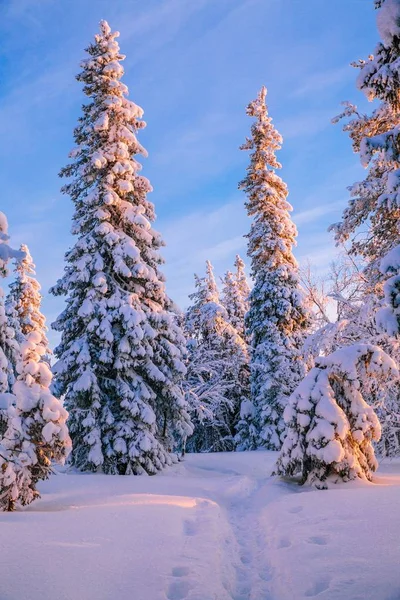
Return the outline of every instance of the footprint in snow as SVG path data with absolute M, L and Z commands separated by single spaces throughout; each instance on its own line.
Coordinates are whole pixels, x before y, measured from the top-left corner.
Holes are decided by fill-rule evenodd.
M 184 523 L 184 532 L 186 536 L 192 536 L 196 535 L 197 531 L 197 526 L 195 522 L 196 521 L 186 520 Z
M 278 546 L 279 549 L 283 548 L 287 548 L 291 546 L 291 543 L 289 539 L 285 537 L 286 538 L 282 538 L 279 543 Z
M 290 508 L 288 511 L 289 513 L 296 514 L 302 511 L 303 509 L 303 507 L 301 506 L 297 506 Z
M 190 590 L 190 586 L 189 583 L 183 580 L 177 580 L 172 582 L 169 587 L 167 592 L 167 596 L 168 600 L 185 600 Z
M 233 600 L 248 600 L 250 596 L 251 590 L 251 584 L 247 582 L 241 582 L 238 589 L 232 596 Z
M 305 596 L 308 597 L 314 597 L 319 595 L 328 590 L 330 586 L 330 578 L 328 577 L 324 577 L 319 579 L 305 592 Z
M 260 573 L 260 578 L 262 581 L 269 582 L 272 578 L 272 574 L 271 569 L 267 567 L 264 571 Z
M 308 543 L 322 546 L 323 545 L 327 545 L 328 541 L 328 538 L 325 536 L 313 536 L 308 539 Z
M 175 577 L 183 577 L 189 574 L 190 571 L 188 567 L 182 566 L 177 566 L 172 569 L 172 576 Z

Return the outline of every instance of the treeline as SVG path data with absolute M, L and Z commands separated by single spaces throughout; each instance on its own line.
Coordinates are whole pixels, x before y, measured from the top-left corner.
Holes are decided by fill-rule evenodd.
M 247 235 L 251 290 L 239 255 L 218 286 L 209 260 L 204 278 L 197 275 L 189 309 L 183 315 L 167 294 L 162 269 L 162 237 L 153 227 L 156 212 L 147 195 L 153 188 L 142 174 L 138 156 L 147 156 L 137 137 L 144 125 L 142 109 L 128 99 L 117 36 L 103 20 L 77 78 L 87 99 L 74 132 L 75 147 L 60 175 L 67 180 L 62 190 L 74 204 L 73 227 L 75 243 L 65 256 L 64 274 L 50 292 L 65 299 L 67 305 L 52 327 L 61 334 L 51 375 L 45 321 L 40 309 L 40 288 L 34 277 L 34 266 L 26 246 L 18 252 L 9 249 L 6 217 L 0 221 L 0 269 L 4 277 L 9 259 L 16 259 L 16 277 L 6 300 L 0 299 L 0 507 L 9 511 L 17 501 L 26 504 L 38 496 L 37 482 L 50 474 L 52 461 L 64 462 L 72 446 L 71 464 L 80 470 L 119 474 L 156 473 L 184 453 L 263 449 L 280 451 L 275 472 L 324 488 L 331 479 L 371 478 L 376 467 L 375 450 L 390 457 L 400 452 L 399 374 L 400 290 L 399 210 L 400 166 L 398 135 L 400 42 L 400 1 L 377 1 L 380 37 L 375 56 L 359 63 L 358 87 L 377 102 L 371 115 L 363 115 L 349 102 L 337 120 L 347 119 L 344 127 L 367 170 L 366 178 L 350 187 L 351 198 L 340 222 L 332 227 L 337 243 L 343 246 L 343 258 L 333 266 L 329 285 L 316 280 L 310 268 L 300 270 L 293 253 L 297 234 L 291 215 L 287 186 L 277 174 L 280 167 L 276 154 L 283 142 L 268 113 L 264 86 L 246 109 L 253 125 L 241 149 L 249 153 L 249 166 L 240 184 L 251 226 Z M 328 305 L 334 299 L 338 315 L 333 320 Z

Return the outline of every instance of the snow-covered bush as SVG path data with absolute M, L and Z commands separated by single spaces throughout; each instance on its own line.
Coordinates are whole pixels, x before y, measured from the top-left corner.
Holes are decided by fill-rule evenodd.
M 336 351 L 327 357 L 320 357 L 290 398 L 284 414 L 287 432 L 276 467 L 276 474 L 283 476 L 300 476 L 302 484 L 307 483 L 321 489 L 327 487 L 329 481 L 348 481 L 358 477 L 370 480 L 378 465 L 374 453 L 373 442 L 379 440 L 381 433 L 381 427 L 377 416 L 372 407 L 365 402 L 361 392 L 360 379 L 367 377 L 378 380 L 381 384 L 391 378 L 398 377 L 398 370 L 393 360 L 378 347 L 364 344 L 356 344 Z

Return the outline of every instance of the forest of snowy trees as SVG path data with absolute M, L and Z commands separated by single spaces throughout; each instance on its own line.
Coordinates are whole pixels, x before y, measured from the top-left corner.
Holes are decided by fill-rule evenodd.
M 66 180 L 61 192 L 72 201 L 74 245 L 66 252 L 64 272 L 49 291 L 65 300 L 65 308 L 51 326 L 59 333 L 59 345 L 51 351 L 34 263 L 27 246 L 12 250 L 6 215 L 0 212 L 0 274 L 5 279 L 14 263 L 13 282 L 0 293 L 0 510 L 12 510 L 17 503 L 26 505 L 38 497 L 37 483 L 51 475 L 53 462 L 85 471 L 125 475 L 154 474 L 191 452 L 278 451 L 275 473 L 322 489 L 339 480 L 371 479 L 381 457 L 400 456 L 400 96 L 400 0 L 375 0 L 380 41 L 370 57 L 355 63 L 357 87 L 374 103 L 370 114 L 363 114 L 349 101 L 333 123 L 341 123 L 366 172 L 364 180 L 349 184 L 350 199 L 340 221 L 329 227 L 341 253 L 324 282 L 316 278 L 311 265 L 298 265 L 294 255 L 297 235 L 286 185 L 279 175 L 278 153 L 283 141 L 268 112 L 265 86 L 247 108 L 249 129 L 240 150 L 248 153 L 248 166 L 239 185 L 251 227 L 246 234 L 248 271 L 242 256 L 232 256 L 231 269 L 218 278 L 209 259 L 202 274 L 196 274 L 187 310 L 183 313 L 167 294 L 162 255 L 163 237 L 154 229 L 155 209 L 148 196 L 153 186 L 141 172 L 146 152 L 140 142 L 140 132 L 145 126 L 142 109 L 128 98 L 117 33 L 103 20 L 76 78 L 82 86 L 85 101 L 73 135 L 75 145 L 59 175 Z

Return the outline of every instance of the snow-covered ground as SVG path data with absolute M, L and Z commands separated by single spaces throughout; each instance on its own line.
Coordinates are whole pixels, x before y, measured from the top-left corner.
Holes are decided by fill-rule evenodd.
M 269 477 L 276 457 L 273 452 L 188 455 L 185 461 L 154 477 L 117 477 L 97 475 L 59 474 L 41 486 L 42 498 L 23 511 L 1 515 L 0 553 L 0 600 L 297 600 L 312 598 L 335 600 L 399 600 L 400 593 L 400 462 L 382 464 L 374 484 L 352 483 L 327 491 L 312 491 Z

